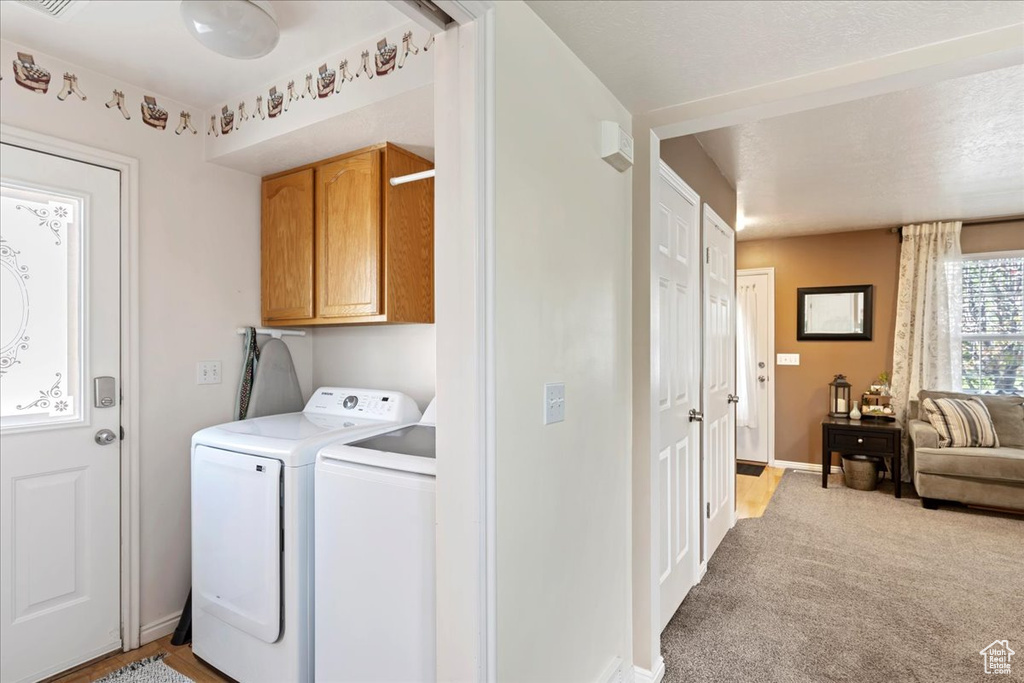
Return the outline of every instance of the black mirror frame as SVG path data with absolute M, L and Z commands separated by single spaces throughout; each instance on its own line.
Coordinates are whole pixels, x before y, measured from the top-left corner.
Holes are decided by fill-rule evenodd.
M 797 341 L 871 341 L 873 330 L 873 284 L 859 285 L 797 288 Z M 808 333 L 804 331 L 805 325 L 805 299 L 806 295 L 825 294 L 837 294 L 861 292 L 864 296 L 864 331 L 860 333 Z

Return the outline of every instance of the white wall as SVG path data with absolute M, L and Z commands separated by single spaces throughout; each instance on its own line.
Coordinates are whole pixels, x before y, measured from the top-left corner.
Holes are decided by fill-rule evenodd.
M 497 667 L 499 680 L 596 681 L 615 656 L 631 663 L 630 610 L 630 463 L 631 347 L 630 282 L 631 174 L 616 171 L 599 157 L 600 121 L 614 119 L 628 130 L 632 121 L 626 109 L 524 3 L 498 3 L 496 23 L 496 180 L 495 307 L 497 419 Z M 542 425 L 542 398 L 545 381 L 566 384 L 566 422 L 547 426 Z
M 0 63 L 10 65 L 16 49 L 33 53 L 37 62 L 52 72 L 54 80 L 47 95 L 36 94 L 17 86 L 8 74 L 3 79 L 0 120 L 10 125 L 137 158 L 140 171 L 140 245 L 141 559 L 141 621 L 144 627 L 162 623 L 180 611 L 190 585 L 189 451 L 191 434 L 202 427 L 231 419 L 242 346 L 234 328 L 259 321 L 259 178 L 203 162 L 202 111 L 31 50 L 0 42 Z M 141 123 L 139 107 L 143 94 L 152 94 L 172 114 L 168 129 L 160 132 Z M 195 382 L 195 362 L 218 359 L 223 362 L 223 384 L 198 386 Z M 82 102 L 73 96 L 61 103 L 56 97 L 63 71 L 75 72 L 88 99 Z M 310 369 L 309 340 L 288 340 L 306 386 Z M 191 110 L 200 135 L 174 135 L 178 110 Z M 132 119 L 126 122 L 117 110 L 103 107 L 114 87 L 123 90 Z
M 312 329 L 312 379 L 317 386 L 336 386 L 400 391 L 412 397 L 423 411 L 435 394 L 435 326 L 415 324 L 349 327 L 325 327 Z

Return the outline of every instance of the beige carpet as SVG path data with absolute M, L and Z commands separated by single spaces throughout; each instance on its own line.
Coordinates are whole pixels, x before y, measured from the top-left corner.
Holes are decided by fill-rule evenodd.
M 845 489 L 839 480 L 822 490 L 819 475 L 787 471 L 762 518 L 740 520 L 713 556 L 702 583 L 693 588 L 663 633 L 662 646 L 666 662 L 665 682 L 732 681 L 755 682 L 851 681 L 888 683 L 898 681 L 1024 681 L 1024 518 L 976 512 L 964 508 L 922 509 L 917 498 L 894 499 L 889 481 L 876 493 Z M 1015 652 L 1011 676 L 985 676 L 980 651 L 996 639 L 1007 639 Z

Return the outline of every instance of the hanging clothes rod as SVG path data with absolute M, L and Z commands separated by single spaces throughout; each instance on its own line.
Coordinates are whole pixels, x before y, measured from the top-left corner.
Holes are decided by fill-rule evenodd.
M 435 177 L 435 169 L 431 169 L 426 171 L 395 177 L 390 179 L 391 186 L 396 186 L 407 183 Z
M 302 330 L 298 330 L 256 327 L 255 330 L 257 334 L 268 335 L 276 339 L 280 339 L 283 336 L 305 336 L 306 332 Z M 243 335 L 247 333 L 248 328 L 240 327 L 236 329 L 237 334 Z

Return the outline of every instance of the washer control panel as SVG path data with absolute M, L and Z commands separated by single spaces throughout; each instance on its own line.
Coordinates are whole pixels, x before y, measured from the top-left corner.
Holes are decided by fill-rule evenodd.
M 304 409 L 305 413 L 358 417 L 389 422 L 403 423 L 417 421 L 421 414 L 415 402 L 410 397 L 397 392 L 344 388 L 322 387 L 315 391 Z

